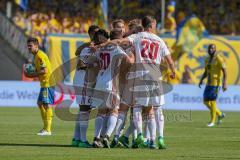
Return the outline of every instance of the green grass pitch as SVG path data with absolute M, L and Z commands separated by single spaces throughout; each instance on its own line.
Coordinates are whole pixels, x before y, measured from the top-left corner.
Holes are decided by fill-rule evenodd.
M 165 130 L 165 142 L 167 146 L 167 150 L 134 149 L 83 149 L 70 147 L 73 132 L 74 122 L 61 121 L 55 115 L 53 123 L 53 136 L 41 137 L 36 135 L 37 131 L 42 127 L 41 123 L 40 114 L 38 108 L 0 108 L 0 160 L 51 160 L 55 159 L 60 160 L 77 160 L 90 159 L 95 160 L 99 159 L 104 160 L 128 160 L 158 160 L 156 159 L 165 160 L 190 160 L 201 159 L 205 160 L 212 159 L 218 160 L 233 159 L 240 159 L 240 113 L 236 112 L 226 112 L 226 117 L 222 125 L 214 128 L 207 128 L 206 125 L 209 119 L 209 113 L 202 111 L 165 111 L 165 117 L 166 121 Z M 89 141 L 91 142 L 93 137 L 93 121 L 91 120 L 88 136 Z

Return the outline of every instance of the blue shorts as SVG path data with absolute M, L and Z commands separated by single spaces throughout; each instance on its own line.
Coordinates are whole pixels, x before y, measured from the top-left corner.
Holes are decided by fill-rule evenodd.
M 56 87 L 49 87 L 45 88 L 41 88 L 40 91 L 38 98 L 38 102 L 40 102 L 44 104 L 54 104 L 54 93 L 55 89 L 54 88 Z
M 211 86 L 207 85 L 204 91 L 204 95 L 202 96 L 204 96 L 204 100 L 213 101 L 217 99 L 219 90 L 221 88 L 218 86 Z

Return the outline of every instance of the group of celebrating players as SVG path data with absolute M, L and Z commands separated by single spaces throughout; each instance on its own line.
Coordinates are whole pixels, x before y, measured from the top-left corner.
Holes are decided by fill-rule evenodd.
M 81 46 L 77 49 L 76 54 L 79 58 L 73 84 L 74 84 L 77 97 L 77 102 L 80 108 L 76 121 L 72 145 L 84 148 L 88 148 L 92 147 L 99 148 L 112 148 L 120 146 L 130 148 L 129 137 L 132 133 L 132 148 L 155 148 L 164 149 L 166 148 L 163 137 L 164 123 L 164 117 L 162 107 L 164 100 L 162 88 L 160 83 L 161 77 L 160 64 L 162 60 L 166 61 L 172 72 L 171 77 L 175 78 L 174 64 L 171 58 L 170 53 L 166 45 L 162 39 L 156 35 L 156 20 L 150 16 L 145 16 L 142 20 L 136 19 L 129 22 L 127 29 L 125 27 L 125 23 L 122 19 L 118 19 L 112 22 L 112 28 L 109 33 L 95 25 L 90 26 L 88 32 L 91 41 Z M 94 139 L 92 145 L 87 141 L 87 134 L 88 124 L 91 110 L 98 107 L 98 112 L 95 118 L 95 124 Z M 129 109 L 131 112 L 129 126 L 124 134 L 123 129 L 126 124 L 126 120 Z M 110 138 L 114 131 L 114 139 L 110 142 Z M 158 137 L 156 146 L 156 133 Z
M 76 120 L 72 145 L 82 148 L 114 148 L 119 146 L 130 147 L 129 136 L 132 134 L 131 148 L 153 148 L 165 149 L 164 138 L 164 117 L 162 107 L 164 104 L 164 92 L 161 73 L 162 69 L 160 66 L 164 61 L 170 69 L 170 78 L 175 79 L 175 67 L 169 51 L 163 40 L 155 34 L 156 30 L 156 20 L 150 16 L 145 16 L 141 20 L 137 19 L 130 21 L 126 30 L 124 21 L 119 19 L 112 22 L 112 28 L 109 35 L 107 31 L 95 25 L 90 26 L 88 32 L 91 41 L 80 46 L 76 52 L 78 62 L 73 83 L 75 88 L 76 100 L 79 105 L 79 111 Z M 29 52 L 34 55 L 34 65 L 37 71 L 32 73 L 24 72 L 27 77 L 38 77 L 40 82 L 41 87 L 38 99 L 38 106 L 40 110 L 43 124 L 43 128 L 36 134 L 42 136 L 51 135 L 51 127 L 53 114 L 51 105 L 54 105 L 54 87 L 56 83 L 53 76 L 51 64 L 46 54 L 39 49 L 39 43 L 37 39 L 30 37 L 27 43 Z M 200 88 L 204 79 L 207 78 L 207 84 L 204 93 L 204 104 L 209 108 L 211 115 L 211 122 L 206 126 L 211 127 L 215 126 L 216 118 L 219 125 L 226 115 L 217 108 L 216 101 L 221 84 L 224 92 L 227 88 L 227 77 L 226 66 L 223 58 L 216 51 L 216 45 L 210 44 L 208 48 L 209 57 L 205 60 L 205 71 L 199 83 Z M 93 143 L 91 145 L 87 139 L 87 133 L 90 116 L 91 111 L 97 109 L 97 114 L 95 118 L 95 127 Z M 123 131 L 127 122 L 127 116 L 130 109 L 129 126 L 124 134 Z M 114 139 L 110 142 L 110 137 L 114 134 Z

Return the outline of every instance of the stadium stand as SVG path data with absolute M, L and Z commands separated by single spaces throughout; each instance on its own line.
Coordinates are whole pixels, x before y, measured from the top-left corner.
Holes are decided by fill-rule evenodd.
M 3 80 L 22 80 L 22 65 L 24 62 L 24 58 L 18 55 L 14 49 L 5 41 L 0 37 L 0 49 L 1 47 L 0 56 L 1 61 L 0 66 L 0 79 Z M 7 70 L 6 68 L 7 66 Z

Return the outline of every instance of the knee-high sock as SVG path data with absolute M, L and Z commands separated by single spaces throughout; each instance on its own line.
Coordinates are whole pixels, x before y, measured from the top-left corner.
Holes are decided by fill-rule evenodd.
M 46 113 L 46 120 L 45 118 L 46 124 L 46 131 L 51 132 L 52 118 L 53 114 L 52 109 L 52 107 L 47 107 L 46 109 L 45 107 Z
M 144 125 L 143 130 L 145 140 L 150 140 L 150 133 L 148 124 L 148 120 L 146 116 L 145 116 L 143 120 Z
M 79 120 L 81 121 L 79 121 L 80 127 L 80 139 L 82 142 L 86 142 L 87 140 L 87 132 L 89 121 L 89 115 L 90 115 L 88 111 L 80 111 L 80 116 Z
M 105 115 L 103 117 L 103 124 L 101 132 L 101 134 L 99 135 L 104 136 L 105 135 L 107 130 L 108 124 L 108 122 L 109 116 Z
M 124 135 L 125 137 L 129 137 L 132 132 L 133 132 L 134 126 L 133 121 L 131 121 L 129 126 L 126 131 Z
M 204 101 L 204 103 L 210 111 L 210 114 L 211 118 L 210 122 L 213 122 L 214 116 L 213 115 L 212 106 L 210 101 Z M 215 122 L 215 121 L 214 120 L 214 122 Z
M 154 110 L 156 123 L 156 128 L 158 136 L 159 137 L 163 137 L 164 135 L 164 116 L 162 108 L 158 107 L 157 106 Z
M 156 137 L 156 121 L 154 116 L 150 116 L 152 117 L 149 117 L 147 122 L 148 122 L 147 126 L 148 124 L 148 129 L 150 134 L 149 138 L 150 136 L 150 140 L 155 141 Z
M 204 101 L 204 103 L 209 110 L 211 111 L 211 106 L 210 101 Z
M 222 113 L 217 107 L 216 101 L 209 101 L 211 108 L 211 123 L 215 123 L 216 120 L 216 116 L 219 115 L 219 117 Z
M 103 117 L 101 116 L 97 116 L 95 119 L 95 130 L 94 137 L 99 138 L 100 138 L 101 131 L 103 126 Z
M 43 129 L 46 130 L 46 123 L 45 118 L 46 120 L 45 116 L 46 118 L 46 111 L 44 107 L 43 106 L 42 104 L 41 106 L 39 106 L 40 111 L 43 124 Z
M 125 113 L 121 112 L 120 112 L 118 116 L 117 122 L 116 126 L 115 133 L 116 136 L 120 136 L 120 131 L 121 133 L 122 128 L 126 115 Z
M 213 108 L 217 109 L 216 110 L 216 114 L 217 116 L 221 116 L 222 114 L 222 113 L 217 106 L 217 102 L 215 101 L 211 101 Z
M 76 140 L 80 140 L 80 124 L 79 120 L 80 116 L 80 113 L 78 113 L 75 124 L 74 134 L 73 138 Z
M 223 113 L 217 108 L 216 101 L 204 101 L 204 103 L 210 110 L 211 120 L 210 121 L 211 123 L 215 123 L 216 119 L 216 115 L 220 115 L 219 116 Z
M 115 115 L 113 115 L 113 114 L 109 116 L 107 126 L 106 135 L 110 137 L 116 126 L 117 121 L 117 117 L 119 116 Z
M 141 110 L 143 110 L 139 107 L 134 107 L 133 110 L 133 119 L 134 125 L 137 131 L 137 134 L 142 134 L 142 117 Z

